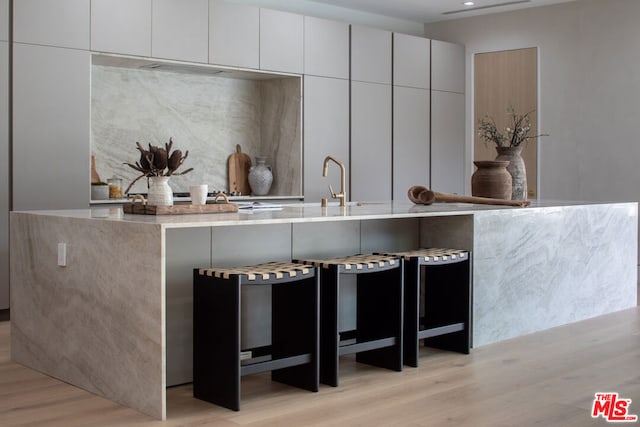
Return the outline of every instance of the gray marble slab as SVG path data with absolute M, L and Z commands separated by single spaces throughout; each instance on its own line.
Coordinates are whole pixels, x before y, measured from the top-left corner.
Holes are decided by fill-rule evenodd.
M 103 181 L 114 175 L 123 178 L 125 188 L 138 176 L 138 172 L 126 166 L 125 162 L 134 163 L 140 158 L 135 144 L 138 140 L 145 148 L 149 143 L 163 146 L 172 137 L 175 147 L 184 152 L 189 149 L 189 156 L 182 169 L 191 167 L 195 169 L 186 175 L 172 177 L 170 184 L 174 191 L 187 192 L 190 184 L 208 184 L 210 189 L 227 190 L 227 162 L 229 155 L 235 152 L 236 144 L 240 144 L 244 153 L 250 156 L 255 165 L 255 156 L 267 156 L 274 172 L 274 181 L 270 195 L 297 196 L 302 195 L 301 170 L 302 161 L 301 116 L 301 78 L 294 77 L 259 80 L 249 80 L 165 71 L 93 65 L 91 86 L 91 153 L 96 156 L 97 171 Z M 143 178 L 132 187 L 131 192 L 147 192 L 147 183 Z

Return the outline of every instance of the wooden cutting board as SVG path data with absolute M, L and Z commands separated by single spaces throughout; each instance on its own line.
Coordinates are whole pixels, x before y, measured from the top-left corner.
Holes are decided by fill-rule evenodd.
M 251 160 L 249 156 L 241 151 L 241 147 L 238 143 L 236 146 L 236 153 L 230 154 L 228 161 L 228 183 L 229 191 L 233 193 L 237 192 L 241 195 L 250 195 L 251 191 L 248 180 L 248 175 L 251 164 Z
M 234 212 L 238 212 L 238 207 L 236 204 L 228 203 L 208 203 L 204 205 L 181 204 L 177 204 L 170 206 L 156 206 L 137 203 L 133 204 L 127 204 L 123 205 L 123 213 L 151 215 L 172 215 L 195 214 L 225 213 Z

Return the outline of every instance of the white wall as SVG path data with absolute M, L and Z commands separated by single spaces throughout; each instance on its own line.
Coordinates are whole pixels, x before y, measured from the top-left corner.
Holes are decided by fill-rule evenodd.
M 425 25 L 425 36 L 465 44 L 467 51 L 466 77 L 468 90 L 466 95 L 467 117 L 466 139 L 468 155 L 472 150 L 473 114 L 473 57 L 475 53 L 538 46 L 539 58 L 539 130 L 551 135 L 540 140 L 539 167 L 539 196 L 544 199 L 596 200 L 640 200 L 640 145 L 638 127 L 640 112 L 640 28 L 638 24 L 640 0 L 579 0 L 574 2 L 553 6 L 526 9 L 521 11 L 429 24 Z
M 370 13 L 358 11 L 328 4 L 315 2 L 311 0 L 230 0 L 230 2 L 252 4 L 263 8 L 281 10 L 311 16 L 345 22 L 403 33 L 422 36 L 424 31 L 423 24 L 416 21 L 412 21 Z

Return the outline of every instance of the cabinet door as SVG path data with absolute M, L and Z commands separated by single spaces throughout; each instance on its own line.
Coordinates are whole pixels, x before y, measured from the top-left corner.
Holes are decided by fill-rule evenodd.
M 465 47 L 461 45 L 434 40 L 431 40 L 431 88 L 435 90 L 461 93 L 465 93 Z
M 303 73 L 303 47 L 304 25 L 303 16 L 291 13 L 265 9 L 260 9 L 260 69 L 273 71 L 277 71 L 301 74 Z
M 14 2 L 14 41 L 36 44 L 83 49 L 89 49 L 90 0 L 21 0 Z
M 259 65 L 260 41 L 260 9 L 254 6 L 230 3 L 224 0 L 210 0 L 209 22 L 209 62 L 213 64 L 258 69 Z
M 391 123 L 392 113 L 391 86 L 380 84 L 352 81 L 351 86 L 351 195 L 350 200 L 359 201 L 368 200 L 387 201 L 391 199 L 392 168 Z
M 153 0 L 152 13 L 152 56 L 162 58 L 204 63 L 208 63 L 208 40 L 209 36 L 208 29 L 209 22 L 208 17 L 208 0 L 192 0 L 188 1 L 178 0 Z
M 304 20 L 304 74 L 311 75 L 340 78 L 345 79 L 349 79 L 349 25 L 345 23 L 332 21 L 306 16 Z
M 15 210 L 88 208 L 90 197 L 90 115 L 89 111 L 90 89 L 90 53 L 86 51 L 21 44 L 15 43 L 13 50 L 13 207 Z
M 430 85 L 430 40 L 425 38 L 396 33 L 393 36 L 393 84 L 397 86 L 414 87 L 416 88 L 429 89 Z
M 449 92 L 432 91 L 431 117 L 431 184 L 434 191 L 463 194 L 465 190 L 465 104 L 464 94 Z
M 9 308 L 9 217 L 9 169 L 10 171 L 9 150 L 8 114 L 9 108 L 9 47 L 8 42 L 0 41 L 0 310 Z
M 340 172 L 337 165 L 330 165 L 327 178 L 322 176 L 323 160 L 330 155 L 339 161 L 343 162 L 347 168 L 347 194 L 349 194 L 348 188 L 349 142 L 349 80 L 304 76 L 304 159 L 303 163 L 304 191 L 305 202 L 320 202 L 322 197 L 330 198 L 328 184 L 332 185 L 334 191 L 338 192 L 340 188 Z
M 387 31 L 352 25 L 351 30 L 351 79 L 358 81 L 387 84 L 391 84 L 392 62 L 392 33 Z
M 151 56 L 151 0 L 91 0 L 91 50 L 95 51 L 144 56 Z
M 393 200 L 407 201 L 407 190 L 414 185 L 430 185 L 430 92 L 424 89 L 393 86 Z
M 0 0 L 0 41 L 9 41 L 9 27 L 10 29 L 9 20 L 9 0 Z

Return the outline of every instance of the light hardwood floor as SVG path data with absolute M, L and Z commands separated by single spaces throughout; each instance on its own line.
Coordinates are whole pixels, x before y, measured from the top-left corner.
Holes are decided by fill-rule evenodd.
M 340 387 L 321 386 L 319 393 L 311 393 L 270 382 L 268 374 L 243 378 L 241 412 L 235 412 L 193 399 L 191 385 L 170 388 L 167 392 L 168 420 L 163 423 L 10 361 L 9 336 L 11 322 L 0 322 L 0 426 L 130 426 L 288 426 L 475 426 L 605 426 L 607 421 L 589 417 L 595 392 L 618 392 L 620 397 L 633 399 L 629 412 L 640 416 L 640 307 L 496 344 L 473 349 L 470 356 L 427 349 L 421 351 L 420 368 L 407 368 L 399 373 L 356 364 L 351 357 L 341 359 Z

